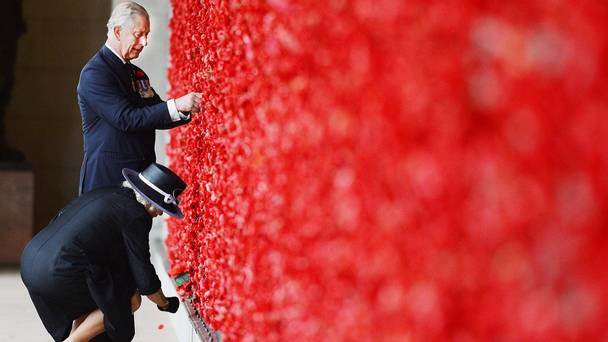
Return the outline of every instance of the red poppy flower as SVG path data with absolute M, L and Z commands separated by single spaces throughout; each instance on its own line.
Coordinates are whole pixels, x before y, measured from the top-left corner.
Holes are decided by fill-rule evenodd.
M 173 99 L 195 89 L 204 94 L 203 112 L 188 124 L 172 130 L 168 152 L 172 167 L 189 184 L 180 203 L 185 219 L 169 221 L 168 251 L 174 274 L 187 271 L 190 278 L 177 291 L 191 297 L 200 315 L 228 341 L 448 341 L 452 340 L 581 341 L 607 340 L 608 290 L 604 261 L 608 258 L 608 151 L 606 147 L 608 102 L 608 11 L 602 1 L 480 1 L 370 0 L 348 1 L 246 1 L 172 0 L 170 94 Z

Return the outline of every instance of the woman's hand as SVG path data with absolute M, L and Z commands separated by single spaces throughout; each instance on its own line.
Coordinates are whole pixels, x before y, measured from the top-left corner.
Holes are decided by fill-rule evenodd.
M 169 312 L 173 313 L 177 312 L 179 307 L 180 301 L 178 297 L 165 297 L 165 296 L 161 288 L 154 293 L 147 295 L 148 299 L 149 299 L 156 304 L 158 309 L 161 311 Z
M 176 297 L 168 297 L 167 300 L 167 304 L 163 306 L 157 305 L 157 308 L 161 311 L 163 311 L 173 313 L 177 312 L 180 302 L 178 298 Z

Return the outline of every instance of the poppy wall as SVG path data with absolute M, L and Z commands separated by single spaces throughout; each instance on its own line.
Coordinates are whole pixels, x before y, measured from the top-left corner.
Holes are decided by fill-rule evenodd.
M 192 298 L 202 317 L 228 341 L 468 341 L 599 340 L 608 338 L 608 274 L 603 263 L 607 259 L 608 189 L 608 6 L 601 1 L 343 0 L 308 1 L 242 1 L 172 0 L 170 96 L 202 91 L 205 110 L 188 125 L 172 130 L 168 151 L 172 166 L 190 184 L 183 196 L 184 221 L 171 220 L 167 244 L 174 274 L 189 272 L 192 280 L 178 289 Z

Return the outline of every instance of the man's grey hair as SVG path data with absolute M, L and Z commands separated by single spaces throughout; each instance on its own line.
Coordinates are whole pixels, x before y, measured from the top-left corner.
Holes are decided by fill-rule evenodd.
M 123 28 L 132 21 L 133 17 L 137 15 L 143 16 L 149 19 L 148 13 L 144 7 L 136 3 L 131 1 L 127 1 L 119 4 L 115 7 L 107 23 L 108 33 L 107 33 L 109 37 L 112 34 L 114 27 L 118 26 Z
M 153 205 L 136 191 L 133 188 L 129 182 L 125 180 L 122 184 L 123 187 L 133 189 L 137 202 L 138 202 L 143 205 L 146 209 L 146 210 L 150 207 L 156 207 Z

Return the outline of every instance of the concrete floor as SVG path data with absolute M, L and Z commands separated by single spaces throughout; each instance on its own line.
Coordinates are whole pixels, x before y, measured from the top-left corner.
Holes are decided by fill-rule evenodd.
M 12 270 L 0 270 L 0 341 L 35 342 L 53 341 L 44 328 L 38 316 L 20 277 L 18 269 Z M 170 314 L 158 311 L 155 305 L 143 297 L 140 309 L 135 314 L 135 320 L 136 332 L 133 341 L 146 342 L 172 342 L 177 340 L 171 321 Z M 158 329 L 162 325 L 162 329 Z

